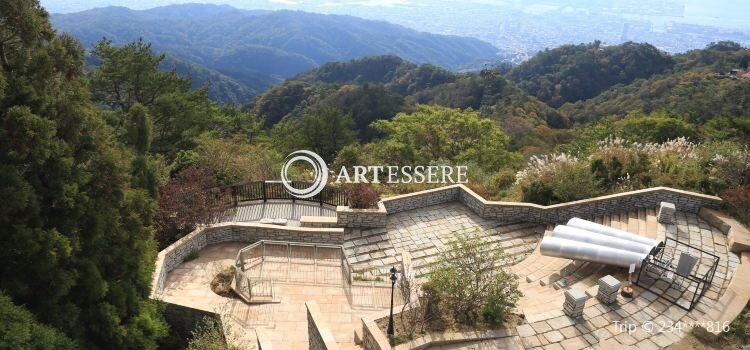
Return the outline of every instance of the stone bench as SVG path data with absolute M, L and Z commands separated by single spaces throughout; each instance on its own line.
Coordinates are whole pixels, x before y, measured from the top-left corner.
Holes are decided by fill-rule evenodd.
M 700 217 L 719 229 L 727 235 L 727 241 L 728 247 L 731 252 L 738 253 L 745 251 L 750 251 L 750 232 L 738 221 L 719 211 L 704 207 L 700 210 L 699 215 Z
M 268 218 L 264 218 L 260 220 L 259 223 L 264 224 L 270 224 L 275 225 L 286 226 L 288 223 L 287 219 L 276 219 Z

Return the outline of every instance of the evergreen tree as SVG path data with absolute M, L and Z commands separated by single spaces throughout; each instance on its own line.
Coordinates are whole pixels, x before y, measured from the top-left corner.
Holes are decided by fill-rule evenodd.
M 190 79 L 180 77 L 175 70 L 163 71 L 159 67 L 165 57 L 163 54 L 154 54 L 150 44 L 141 40 L 119 47 L 114 47 L 110 41 L 103 39 L 94 45 L 92 53 L 98 66 L 90 73 L 91 89 L 95 101 L 109 108 L 113 115 L 109 123 L 123 134 L 128 133 L 129 113 L 132 107 L 143 106 L 153 124 L 153 147 L 155 152 L 163 153 L 170 157 L 174 156 L 178 151 L 195 147 L 194 139 L 202 133 L 207 131 L 222 130 L 230 126 L 230 121 L 222 115 L 214 102 L 210 101 L 207 88 L 192 90 Z
M 48 21 L 48 15 L 36 0 L 0 1 L 0 55 L 2 59 L 0 78 L 0 90 L 0 197 L 8 199 L 0 209 L 1 242 L 4 252 L 0 257 L 0 284 L 14 302 L 26 306 L 39 321 L 60 330 L 75 341 L 78 348 L 151 349 L 165 332 L 165 326 L 149 296 L 155 249 L 150 224 L 154 200 L 144 191 L 130 187 L 130 152 L 110 136 L 112 132 L 91 100 L 83 71 L 83 50 L 79 43 L 67 35 L 55 35 Z

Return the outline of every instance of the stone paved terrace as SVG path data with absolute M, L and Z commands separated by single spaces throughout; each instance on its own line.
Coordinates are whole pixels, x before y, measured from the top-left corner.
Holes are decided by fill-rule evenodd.
M 299 226 L 300 217 L 305 216 L 336 217 L 336 208 L 326 204 L 322 205 L 315 203 L 303 201 L 299 201 L 293 202 L 289 200 L 269 200 L 267 201 L 254 201 L 242 202 L 236 207 L 228 209 L 218 221 L 223 222 L 259 222 L 263 219 L 286 219 L 288 226 Z
M 275 283 L 274 288 L 279 299 L 277 303 L 255 304 L 249 305 L 236 298 L 228 298 L 217 295 L 210 290 L 210 281 L 222 268 L 232 265 L 239 250 L 248 245 L 244 243 L 222 243 L 209 246 L 200 251 L 197 259 L 182 264 L 168 275 L 162 297 L 164 301 L 221 314 L 223 322 L 231 324 L 230 342 L 248 349 L 254 348 L 256 342 L 254 329 L 260 329 L 276 350 L 308 349 L 307 320 L 305 302 L 313 300 L 318 303 L 324 320 L 343 349 L 354 347 L 354 330 L 361 327 L 361 318 L 378 310 L 353 310 L 342 287 L 333 285 L 316 285 L 312 283 L 293 284 Z M 279 266 L 271 265 L 272 274 L 279 274 Z M 320 271 L 330 277 L 330 271 Z M 313 274 L 307 273 L 307 278 L 312 278 Z
M 484 241 L 492 247 L 501 247 L 514 263 L 522 260 L 532 252 L 541 238 L 545 226 L 531 223 L 503 224 L 494 220 L 482 219 L 462 204 L 454 202 L 436 205 L 389 215 L 387 228 L 361 230 L 357 229 L 346 230 L 344 247 L 347 256 L 352 265 L 377 267 L 394 265 L 400 260 L 401 252 L 409 252 L 412 257 L 413 267 L 419 275 L 428 272 L 430 265 L 436 263 L 437 255 L 457 234 L 461 235 L 473 232 L 479 233 Z
M 592 298 L 587 300 L 582 319 L 573 319 L 563 314 L 564 290 L 570 288 L 586 290 L 594 296 L 598 278 L 610 273 L 622 281 L 627 280 L 627 270 L 599 265 L 543 256 L 536 250 L 529 258 L 513 267 L 513 271 L 527 278 L 520 286 L 525 294 L 519 304 L 529 323 L 518 327 L 518 331 L 527 349 L 543 349 L 622 348 L 655 349 L 668 346 L 681 339 L 690 330 L 688 325 L 681 331 L 647 332 L 653 324 L 676 324 L 680 321 L 686 325 L 700 321 L 707 321 L 705 313 L 717 306 L 718 299 L 726 290 L 739 263 L 739 257 L 727 250 L 726 235 L 694 214 L 678 212 L 676 225 L 665 225 L 656 222 L 656 210 L 650 209 L 601 217 L 594 220 L 600 223 L 661 240 L 667 237 L 675 238 L 720 256 L 719 266 L 710 289 L 700 301 L 693 311 L 688 312 L 634 285 L 634 298 L 626 299 L 619 295 L 616 304 L 605 305 Z M 617 326 L 616 322 L 633 325 L 635 331 L 629 332 Z M 561 284 L 568 287 L 559 288 Z
M 683 333 L 675 332 L 647 333 L 641 326 L 648 322 L 674 323 L 707 320 L 710 308 L 722 306 L 719 300 L 726 291 L 739 263 L 739 256 L 728 251 L 725 234 L 693 213 L 678 212 L 674 226 L 657 223 L 656 209 L 644 209 L 598 217 L 593 221 L 659 240 L 669 237 L 697 246 L 720 257 L 719 265 L 712 286 L 693 311 L 688 312 L 635 286 L 635 298 L 625 299 L 620 296 L 616 304 L 608 306 L 601 304 L 594 298 L 588 299 L 582 319 L 571 319 L 562 313 L 565 288 L 574 288 L 594 293 L 597 279 L 610 273 L 622 281 L 627 280 L 627 270 L 589 263 L 539 255 L 538 244 L 542 236 L 551 232 L 553 227 L 530 223 L 505 223 L 481 218 L 459 202 L 450 202 L 388 215 L 388 227 L 375 229 L 346 229 L 344 246 L 345 253 L 354 266 L 385 267 L 398 264 L 402 252 L 410 252 L 417 273 L 425 273 L 454 235 L 477 230 L 491 247 L 503 247 L 512 259 L 510 269 L 520 277 L 520 287 L 525 295 L 519 302 L 519 308 L 525 315 L 527 323 L 517 328 L 525 349 L 635 348 L 646 349 L 665 347 L 679 340 L 688 330 L 683 327 Z M 263 328 L 276 349 L 308 348 L 304 301 L 316 300 L 337 341 L 344 348 L 353 347 L 353 330 L 361 327 L 359 319 L 375 311 L 352 310 L 341 288 L 297 285 L 281 286 L 278 292 L 282 303 L 249 306 L 237 300 L 231 300 L 214 295 L 207 285 L 219 266 L 231 264 L 237 251 L 246 244 L 231 243 L 210 246 L 201 251 L 198 259 L 184 263 L 168 275 L 164 295 L 164 300 L 215 312 L 220 307 L 229 310 L 231 321 L 242 329 Z M 454 344 L 447 348 L 483 349 L 508 348 L 513 344 L 485 342 Z M 632 334 L 616 326 L 615 322 L 638 325 Z M 254 344 L 251 338 L 246 344 Z

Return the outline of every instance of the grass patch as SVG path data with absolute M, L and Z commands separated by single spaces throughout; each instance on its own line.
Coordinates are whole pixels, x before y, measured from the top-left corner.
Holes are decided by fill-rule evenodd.
M 199 256 L 199 252 L 196 250 L 194 250 L 187 254 L 183 260 L 183 262 L 188 262 L 197 259 Z

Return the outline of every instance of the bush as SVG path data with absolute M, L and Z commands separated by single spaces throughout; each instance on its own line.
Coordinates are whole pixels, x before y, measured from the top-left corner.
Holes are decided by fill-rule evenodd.
M 354 183 L 346 186 L 345 190 L 347 198 L 348 199 L 350 208 L 357 209 L 368 209 L 376 207 L 377 204 L 380 199 L 381 192 L 379 189 L 368 183 Z
M 195 229 L 197 225 L 210 223 L 226 209 L 221 200 L 221 196 L 218 190 L 210 190 L 215 184 L 215 179 L 211 171 L 205 168 L 191 167 L 180 172 L 160 189 L 159 207 L 155 217 L 155 223 L 157 230 L 157 239 L 163 248 Z
M 523 194 L 523 201 L 528 202 L 545 205 L 561 203 L 594 197 L 602 194 L 601 182 L 589 168 L 586 163 L 581 161 L 573 163 L 565 163 L 561 164 L 553 171 L 542 174 L 540 177 L 534 179 L 521 189 Z
M 720 196 L 724 201 L 728 212 L 746 225 L 750 225 L 750 185 L 746 185 L 734 188 L 730 188 L 723 191 Z
M 188 262 L 196 259 L 200 256 L 199 251 L 195 250 L 193 250 L 188 253 L 183 260 L 183 262 Z
M 217 318 L 205 317 L 198 326 L 192 333 L 193 336 L 188 345 L 187 350 L 239 350 L 238 348 L 227 344 L 224 330 L 221 323 Z
M 429 312 L 445 313 L 454 320 L 460 323 L 474 324 L 482 314 L 485 320 L 491 323 L 498 323 L 502 321 L 510 310 L 514 308 L 518 298 L 522 295 L 518 288 L 517 277 L 499 267 L 506 262 L 506 256 L 498 246 L 487 246 L 478 233 L 472 233 L 466 236 L 456 235 L 455 240 L 450 243 L 448 250 L 440 253 L 439 260 L 428 276 L 429 282 L 428 287 L 435 300 L 429 301 Z

